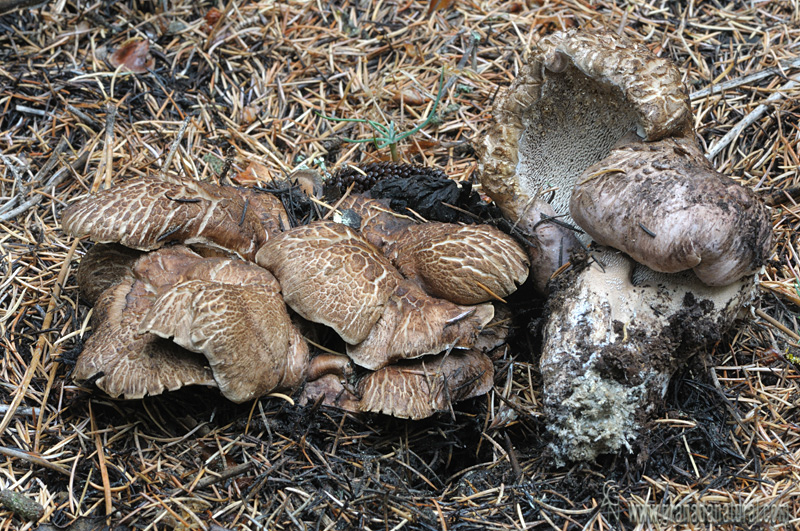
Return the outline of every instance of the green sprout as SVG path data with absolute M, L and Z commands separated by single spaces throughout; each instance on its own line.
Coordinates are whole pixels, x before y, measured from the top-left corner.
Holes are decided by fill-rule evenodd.
M 361 143 L 372 142 L 379 149 L 389 146 L 391 153 L 392 161 L 397 162 L 399 158 L 397 151 L 397 144 L 401 141 L 416 133 L 433 121 L 436 116 L 436 110 L 444 92 L 444 69 L 442 69 L 439 82 L 439 89 L 431 110 L 424 121 L 411 130 L 398 135 L 395 122 L 391 121 L 386 125 L 370 120 L 364 119 L 342 118 L 327 116 L 317 111 L 315 111 L 319 116 L 327 120 L 338 122 L 359 123 L 368 124 L 373 130 L 373 137 L 364 139 L 354 139 L 344 138 L 343 141 L 349 143 Z

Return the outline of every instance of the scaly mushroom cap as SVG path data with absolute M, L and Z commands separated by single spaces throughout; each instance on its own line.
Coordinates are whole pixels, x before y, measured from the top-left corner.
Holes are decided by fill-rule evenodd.
M 331 326 L 347 343 L 356 344 L 364 340 L 383 313 L 385 305 L 402 278 L 387 259 L 378 253 L 366 240 L 350 227 L 332 222 L 321 221 L 294 228 L 271 239 L 256 255 L 256 262 L 273 273 L 279 280 L 286 303 L 307 320 Z
M 361 396 L 359 407 L 361 411 L 381 413 L 401 418 L 420 419 L 426 418 L 439 411 L 445 411 L 455 402 L 487 393 L 493 385 L 494 371 L 492 362 L 486 355 L 473 351 L 452 352 L 409 362 L 403 362 L 383 368 L 362 378 L 358 386 L 358 392 Z
M 112 287 L 105 290 L 96 302 L 92 320 L 94 333 L 86 342 L 71 377 L 77 381 L 94 380 L 97 386 L 111 396 L 135 399 L 177 389 L 192 384 L 216 386 L 210 368 L 203 357 L 183 349 L 173 343 L 150 334 L 139 335 L 138 331 L 139 323 L 149 308 L 154 296 L 145 283 L 130 275 L 123 278 Z
M 303 381 L 308 357 L 307 345 L 290 321 L 276 285 L 236 285 L 200 280 L 190 280 L 176 285 L 161 295 L 153 304 L 139 326 L 139 333 L 151 333 L 171 340 L 190 351 L 202 353 L 208 360 L 214 373 L 214 378 L 224 396 L 234 402 L 241 403 L 275 390 L 293 390 Z
M 298 386 L 305 374 L 308 352 L 305 342 L 292 324 L 280 295 L 280 286 L 271 274 L 258 266 L 235 259 L 203 257 L 183 246 L 168 247 L 142 256 L 131 265 L 129 257 L 114 246 L 97 245 L 99 249 L 86 267 L 97 266 L 110 273 L 127 275 L 113 287 L 105 290 L 95 308 L 94 321 L 96 330 L 79 357 L 75 374 L 76 380 L 85 380 L 102 373 L 97 385 L 111 395 L 135 398 L 196 383 L 218 386 L 231 401 L 242 402 L 274 390 L 291 390 Z M 104 277 L 87 270 L 81 278 L 91 280 Z M 110 265 L 115 255 L 122 261 L 115 267 Z
M 236 253 L 243 258 L 252 260 L 257 250 L 271 235 L 289 226 L 285 211 L 277 198 L 268 194 L 188 180 L 168 181 L 145 177 L 131 180 L 77 202 L 66 209 L 62 218 L 63 231 L 77 237 L 89 235 L 93 241 L 104 243 L 117 242 L 127 247 L 142 250 L 151 250 L 159 248 L 170 242 L 207 245 Z
M 412 361 L 403 361 L 362 375 L 352 388 L 347 383 L 347 378 L 337 366 L 347 363 L 347 357 L 337 356 L 338 361 L 322 360 L 322 365 L 333 365 L 333 367 L 323 367 L 323 372 L 309 370 L 309 378 L 298 401 L 303 405 L 316 402 L 321 399 L 323 404 L 354 412 L 370 412 L 388 414 L 399 418 L 420 419 L 426 418 L 437 412 L 448 410 L 453 403 L 487 393 L 493 385 L 494 370 L 492 362 L 486 355 L 475 350 L 430 356 Z M 317 357 L 311 363 L 317 362 Z
M 366 339 L 358 344 L 347 346 L 347 354 L 358 365 L 368 369 L 375 370 L 400 360 L 417 358 L 455 348 L 471 348 L 481 330 L 493 318 L 494 310 L 490 303 L 477 306 L 458 306 L 446 300 L 431 297 L 410 281 L 401 279 L 385 306 L 383 312 Z
M 259 264 L 273 272 L 280 282 L 286 303 L 305 319 L 330 326 L 348 343 L 347 352 L 356 364 L 374 370 L 399 359 L 415 358 L 457 346 L 468 348 L 481 328 L 492 318 L 493 310 L 490 305 L 475 307 L 459 307 L 445 300 L 432 298 L 412 283 L 404 279 L 389 261 L 352 228 L 335 222 L 320 221 L 285 232 L 272 239 L 257 254 L 256 259 Z
M 524 250 L 511 238 L 499 230 L 489 225 L 460 225 L 441 223 L 426 223 L 407 227 L 385 248 L 386 255 L 405 277 L 419 284 L 428 294 L 460 304 L 477 304 L 511 295 L 528 277 L 528 258 Z
M 478 304 L 496 297 L 504 297 L 515 291 L 528 276 L 528 259 L 523 249 L 511 238 L 497 229 L 487 225 L 472 225 L 464 226 L 437 222 L 417 224 L 409 218 L 392 211 L 381 201 L 358 195 L 345 197 L 339 208 L 353 210 L 360 219 L 360 233 L 373 245 L 384 253 L 404 276 L 420 285 L 428 294 L 460 304 Z
M 571 206 L 572 217 L 595 241 L 624 251 L 637 261 L 656 271 L 671 273 L 692 269 L 706 285 L 722 286 L 758 270 L 768 256 L 771 243 L 771 228 L 766 208 L 751 191 L 716 172 L 693 142 L 682 139 L 667 139 L 658 142 L 630 144 L 612 151 L 611 155 L 586 170 L 573 191 Z
M 388 243 L 394 240 L 403 229 L 415 224 L 414 220 L 390 209 L 384 201 L 368 198 L 360 194 L 351 194 L 340 201 L 338 210 L 351 210 L 360 218 L 360 226 L 359 231 L 369 243 L 383 252 Z

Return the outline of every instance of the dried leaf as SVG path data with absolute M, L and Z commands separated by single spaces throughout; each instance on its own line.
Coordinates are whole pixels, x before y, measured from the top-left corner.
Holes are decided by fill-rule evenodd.
M 417 90 L 407 88 L 395 93 L 391 99 L 398 104 L 404 103 L 405 105 L 418 106 L 424 105 L 428 100 Z
M 437 11 L 446 9 L 452 6 L 455 0 L 429 0 L 429 4 L 427 14 L 429 17 L 433 13 Z
M 145 40 L 136 38 L 132 38 L 124 42 L 108 59 L 109 64 L 116 69 L 122 65 L 129 71 L 135 73 L 144 73 L 153 68 L 154 64 L 154 60 L 149 52 L 149 43 Z
M 267 167 L 257 162 L 251 161 L 243 172 L 241 172 L 232 177 L 233 181 L 240 185 L 253 185 L 259 183 L 269 182 L 273 181 L 272 175 Z

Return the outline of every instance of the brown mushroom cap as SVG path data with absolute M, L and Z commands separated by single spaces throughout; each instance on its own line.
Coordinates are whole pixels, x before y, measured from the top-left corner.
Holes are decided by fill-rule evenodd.
M 139 326 L 139 333 L 151 333 L 171 340 L 188 350 L 201 353 L 208 359 L 214 374 L 214 378 L 224 396 L 234 402 L 244 402 L 274 390 L 291 390 L 298 386 L 304 376 L 308 355 L 307 345 L 290 321 L 279 292 L 273 286 L 225 284 L 200 280 L 190 280 L 176 285 L 161 295 L 153 304 Z
M 258 266 L 235 259 L 203 257 L 183 246 L 173 246 L 143 255 L 131 265 L 129 256 L 112 246 L 98 246 L 97 256 L 105 259 L 91 259 L 81 279 L 93 280 L 104 277 L 87 269 L 95 265 L 108 272 L 126 275 L 112 287 L 104 291 L 95 308 L 95 331 L 78 360 L 75 377 L 84 380 L 103 373 L 97 384 L 113 396 L 136 398 L 195 383 L 219 386 L 223 394 L 233 401 L 242 402 L 274 390 L 290 390 L 298 386 L 305 374 L 308 352 L 305 342 L 290 320 L 280 295 L 280 286 L 271 274 Z M 116 255 L 122 262 L 116 266 L 110 265 Z
M 145 283 L 127 275 L 112 287 L 105 290 L 96 302 L 92 320 L 94 333 L 86 342 L 71 377 L 77 381 L 94 380 L 97 386 L 111 396 L 133 399 L 178 389 L 186 385 L 194 384 L 216 386 L 210 368 L 203 357 L 183 349 L 173 343 L 150 334 L 139 335 L 138 331 L 139 323 L 152 302 L 153 295 Z
M 393 210 L 382 200 L 368 198 L 360 194 L 352 194 L 343 198 L 339 204 L 339 210 L 350 209 L 360 218 L 360 225 L 359 232 L 376 248 L 383 251 L 389 242 L 393 241 L 404 228 L 414 225 L 414 220 Z
M 633 143 L 614 150 L 609 157 L 587 169 L 572 194 L 571 212 L 574 219 L 595 241 L 624 251 L 638 262 L 659 272 L 672 273 L 692 269 L 703 282 L 710 286 L 722 286 L 758 270 L 769 255 L 772 227 L 765 207 L 752 192 L 716 172 L 694 143 L 681 139 L 669 139 L 650 143 Z
M 438 411 L 445 411 L 455 402 L 487 393 L 493 385 L 494 368 L 491 360 L 483 354 L 473 351 L 443 354 L 413 361 L 408 361 L 389 366 L 367 375 L 359 382 L 358 392 L 361 396 L 359 407 L 362 411 L 377 412 L 401 418 L 420 419 L 429 417 Z
M 286 303 L 307 320 L 331 326 L 348 344 L 348 355 L 360 366 L 374 370 L 396 360 L 423 356 L 457 346 L 469 347 L 480 329 L 490 320 L 493 313 L 491 306 L 461 307 L 444 300 L 432 298 L 412 283 L 404 279 L 389 261 L 352 228 L 333 222 L 321 221 L 287 231 L 275 237 L 257 252 L 256 261 L 274 273 L 280 282 Z
M 517 289 L 528 276 L 528 259 L 523 249 L 511 238 L 497 229 L 488 225 L 460 225 L 434 222 L 418 224 L 406 216 L 394 212 L 381 201 L 355 194 L 344 198 L 339 208 L 353 210 L 361 220 L 359 232 L 373 245 L 384 253 L 404 276 L 420 285 L 428 294 L 460 304 L 478 304 L 497 297 L 505 297 Z
M 524 250 L 511 238 L 499 230 L 489 225 L 460 225 L 441 223 L 426 223 L 406 227 L 386 249 L 386 255 L 405 277 L 418 283 L 428 294 L 460 304 L 477 304 L 491 300 L 505 297 L 514 292 L 528 277 L 528 258 Z
M 481 330 L 493 318 L 494 310 L 490 303 L 476 306 L 458 306 L 446 300 L 431 297 L 410 281 L 402 279 L 385 306 L 383 312 L 365 340 L 355 345 L 347 345 L 347 354 L 358 365 L 368 369 L 375 370 L 400 360 L 417 358 L 455 348 L 468 348 L 472 346 Z
M 356 231 L 344 225 L 332 222 L 322 221 L 298 227 L 276 236 L 257 252 L 256 262 L 272 272 L 279 280 L 286 303 L 305 319 L 332 327 L 347 343 L 356 344 L 365 339 L 384 311 L 384 307 L 402 278 L 387 259 L 381 255 Z
M 133 276 L 133 266 L 142 253 L 138 251 L 114 244 L 96 244 L 89 249 L 81 260 L 76 273 L 76 279 L 82 296 L 87 304 L 94 306 L 103 292 L 127 277 Z
M 151 250 L 159 248 L 170 242 L 181 242 L 187 244 L 203 244 L 233 252 L 246 259 L 252 259 L 257 249 L 274 233 L 289 225 L 280 200 L 272 195 L 188 180 L 167 181 L 144 177 L 127 181 L 112 188 L 100 192 L 68 207 L 62 217 L 62 230 L 76 237 L 89 235 L 93 241 L 104 243 L 117 242 L 127 247 L 142 250 Z

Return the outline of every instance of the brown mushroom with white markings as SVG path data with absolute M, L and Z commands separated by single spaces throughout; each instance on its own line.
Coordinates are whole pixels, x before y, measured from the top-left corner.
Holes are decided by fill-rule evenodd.
M 279 199 L 272 195 L 239 188 L 219 186 L 187 179 L 163 180 L 151 177 L 145 177 L 127 181 L 68 207 L 62 215 L 62 226 L 64 231 L 77 237 L 90 235 L 93 241 L 101 243 L 119 243 L 130 248 L 147 251 L 157 249 L 175 241 L 189 245 L 202 245 L 234 253 L 246 260 L 252 260 L 257 250 L 274 234 L 289 226 L 285 211 Z
M 354 411 L 373 411 L 419 418 L 450 407 L 450 402 L 487 392 L 493 379 L 492 363 L 480 352 L 462 353 L 473 346 L 495 311 L 486 301 L 506 295 L 523 282 L 527 274 L 525 253 L 512 239 L 489 227 L 431 224 L 427 231 L 392 221 L 394 214 L 373 202 L 380 216 L 364 228 L 365 234 L 387 238 L 381 244 L 410 278 L 405 278 L 390 261 L 357 230 L 338 223 L 321 221 L 287 230 L 288 222 L 277 198 L 250 191 L 185 180 L 162 181 L 141 177 L 87 198 L 67 209 L 64 216 L 64 230 L 102 242 L 119 242 L 142 251 L 100 244 L 88 253 L 79 275 L 92 298 L 125 308 L 125 334 L 102 332 L 110 326 L 117 333 L 119 328 L 98 302 L 95 333 L 79 358 L 76 379 L 94 381 L 111 395 L 133 398 L 195 383 L 217 386 L 226 397 L 239 403 L 275 390 L 294 390 L 308 378 L 304 399 L 322 397 L 326 403 Z M 287 315 L 284 302 L 305 319 L 331 327 L 346 343 L 347 356 L 319 355 L 309 361 L 307 344 Z M 414 388 L 413 365 L 431 368 L 428 391 L 418 390 L 428 403 L 402 410 L 397 394 L 386 394 L 384 403 L 374 389 L 389 387 L 396 378 L 396 390 Z M 152 375 L 169 383 L 130 386 L 142 375 L 136 364 L 146 364 Z M 187 376 L 174 369 L 171 359 L 189 360 L 202 376 Z M 121 353 L 134 353 L 126 359 L 126 375 L 114 370 Z M 446 297 L 449 291 L 467 306 L 430 295 L 426 289 Z M 391 365 L 407 359 L 412 372 L 391 370 Z M 421 266 L 421 260 L 440 261 L 441 268 Z M 165 350 L 153 358 L 151 344 Z M 170 241 L 187 243 L 199 253 Z M 405 265 L 401 258 L 417 256 Z M 473 245 L 478 251 L 458 248 Z
M 717 340 L 754 292 L 753 275 L 768 257 L 771 229 L 766 209 L 752 193 L 715 171 L 703 156 L 694 137 L 691 110 L 679 71 L 668 60 L 655 57 L 646 47 L 611 33 L 583 29 L 557 33 L 542 39 L 533 50 L 527 64 L 494 109 L 494 119 L 483 140 L 481 150 L 482 186 L 530 243 L 532 274 L 540 291 L 552 291 L 540 365 L 544 379 L 546 407 L 557 457 L 585 461 L 631 444 L 654 411 L 672 374 L 692 353 Z M 592 239 L 603 246 L 589 248 L 590 260 L 582 263 L 580 255 Z
M 481 328 L 494 316 L 492 306 L 461 307 L 443 299 L 434 299 L 399 274 L 392 264 L 352 228 L 338 223 L 322 221 L 299 227 L 283 233 L 264 245 L 256 256 L 257 263 L 275 274 L 282 286 L 286 303 L 306 319 L 332 327 L 347 343 L 348 356 L 361 367 L 374 370 L 401 359 L 415 358 L 456 347 L 470 347 Z
M 303 381 L 308 359 L 308 347 L 291 322 L 280 295 L 280 286 L 268 271 L 237 259 L 206 258 L 182 246 L 167 247 L 134 259 L 114 246 L 100 245 L 94 247 L 87 255 L 78 275 L 82 290 L 92 292 L 95 282 L 105 288 L 95 303 L 93 322 L 95 330 L 78 359 L 73 376 L 78 381 L 91 380 L 113 397 L 138 398 L 195 384 L 219 387 L 223 395 L 235 402 L 242 402 L 272 391 L 292 391 Z

